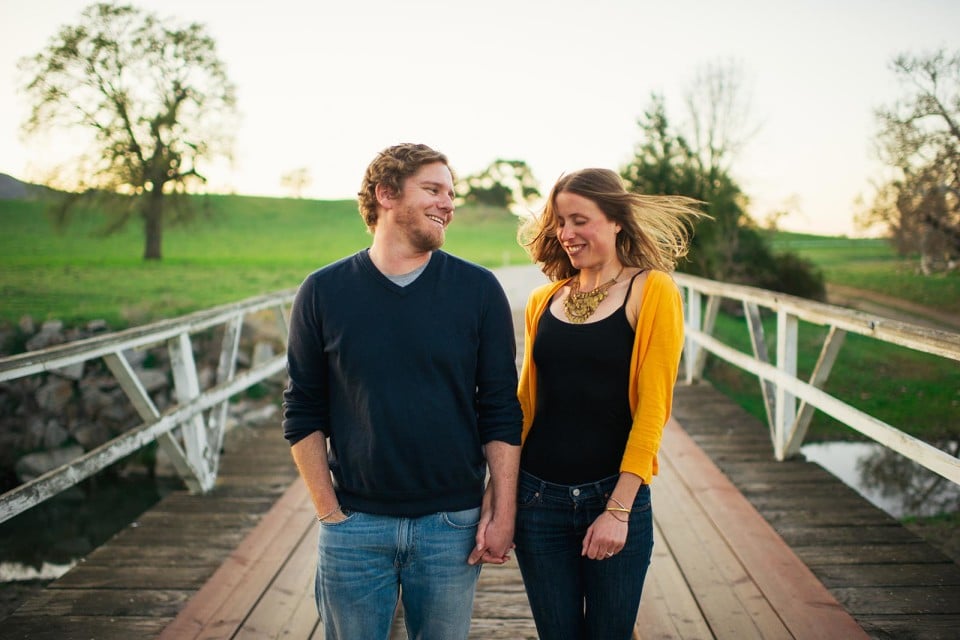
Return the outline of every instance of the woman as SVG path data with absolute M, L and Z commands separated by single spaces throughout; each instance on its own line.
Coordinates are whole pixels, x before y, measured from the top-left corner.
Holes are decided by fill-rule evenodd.
M 669 274 L 687 249 L 687 221 L 700 216 L 696 201 L 684 197 L 649 196 L 627 193 L 617 173 L 603 169 L 585 169 L 562 177 L 551 191 L 542 215 L 521 228 L 521 242 L 552 282 L 533 291 L 526 307 L 526 345 L 518 393 L 525 417 L 518 501 L 516 553 L 539 635 L 544 640 L 575 639 L 630 639 L 654 542 L 649 484 L 657 471 L 657 453 L 664 425 L 669 416 L 683 339 L 681 295 Z

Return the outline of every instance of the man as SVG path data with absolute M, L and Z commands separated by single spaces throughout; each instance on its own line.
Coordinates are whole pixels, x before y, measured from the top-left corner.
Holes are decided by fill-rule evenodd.
M 314 272 L 302 283 L 291 312 L 288 357 L 289 384 L 284 394 L 284 433 L 314 503 L 320 525 L 316 596 L 327 640 L 387 639 L 398 597 L 402 600 L 409 637 L 426 640 L 467 638 L 480 563 L 504 563 L 512 546 L 521 425 L 511 311 L 503 290 L 491 272 L 439 250 L 454 213 L 453 177 L 445 156 L 424 145 L 400 144 L 383 150 L 367 168 L 359 198 L 360 212 L 374 240 L 369 248 Z M 490 480 L 483 490 L 487 466 Z

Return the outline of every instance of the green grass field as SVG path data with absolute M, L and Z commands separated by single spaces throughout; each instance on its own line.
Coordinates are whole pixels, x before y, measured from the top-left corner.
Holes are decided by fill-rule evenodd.
M 142 259 L 142 233 L 139 223 L 105 238 L 98 234 L 105 220 L 96 211 L 80 210 L 66 231 L 55 231 L 41 202 L 0 201 L 0 322 L 13 323 L 26 313 L 38 320 L 57 318 L 71 324 L 100 317 L 119 328 L 298 285 L 302 278 L 312 270 L 368 245 L 370 240 L 360 220 L 355 201 L 323 201 L 235 196 L 208 196 L 201 199 L 203 215 L 192 224 L 165 230 L 163 262 L 146 264 Z M 777 233 L 770 237 L 774 249 L 796 251 L 823 269 L 829 282 L 898 295 L 909 300 L 960 313 L 960 273 L 923 277 L 916 273 L 916 260 L 899 258 L 885 241 Z M 517 219 L 503 211 L 462 207 L 448 231 L 447 250 L 490 267 L 529 262 L 525 252 L 516 244 Z
M 822 270 L 828 282 L 896 296 L 912 302 L 960 314 L 960 272 L 921 276 L 918 271 L 918 259 L 914 257 L 901 258 L 886 240 L 878 238 L 862 239 L 816 236 L 780 232 L 770 235 L 769 240 L 776 251 L 790 250 L 810 260 Z
M 142 227 L 134 223 L 120 233 L 102 238 L 103 216 L 90 210 L 80 211 L 65 232 L 55 232 L 41 202 L 0 201 L 0 270 L 0 322 L 14 323 L 26 313 L 38 321 L 55 318 L 71 324 L 97 318 L 105 319 L 116 329 L 296 286 L 310 271 L 369 245 L 370 238 L 359 216 L 356 201 L 320 201 L 229 196 L 211 196 L 204 199 L 204 214 L 190 225 L 171 228 L 164 233 L 162 262 L 143 262 Z M 445 249 L 490 267 L 528 262 L 525 252 L 515 243 L 517 220 L 507 212 L 465 208 L 459 210 L 449 231 Z

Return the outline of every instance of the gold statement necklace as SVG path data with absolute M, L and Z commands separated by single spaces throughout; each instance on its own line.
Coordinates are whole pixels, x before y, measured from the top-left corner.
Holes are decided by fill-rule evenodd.
M 583 323 L 595 313 L 599 305 L 606 297 L 610 288 L 615 284 L 625 268 L 622 267 L 615 277 L 594 289 L 588 292 L 580 292 L 579 273 L 571 283 L 571 289 L 564 303 L 564 312 L 570 323 L 579 324 Z

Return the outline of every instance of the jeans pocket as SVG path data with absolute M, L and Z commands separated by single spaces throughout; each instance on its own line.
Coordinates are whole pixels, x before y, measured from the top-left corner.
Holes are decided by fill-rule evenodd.
M 645 484 L 640 487 L 633 503 L 632 508 L 632 513 L 642 513 L 651 510 L 652 505 L 651 498 L 651 494 L 649 485 Z
M 540 493 L 536 489 L 521 487 L 518 492 L 517 503 L 518 510 L 531 507 L 540 502 Z
M 357 512 L 345 509 L 341 509 L 346 518 L 342 520 L 334 522 L 324 521 L 319 521 L 319 524 L 323 527 L 338 527 L 352 521 L 358 516 Z
M 458 511 L 441 512 L 441 520 L 447 525 L 455 529 L 465 529 L 474 528 L 478 525 L 481 511 L 479 507 Z

